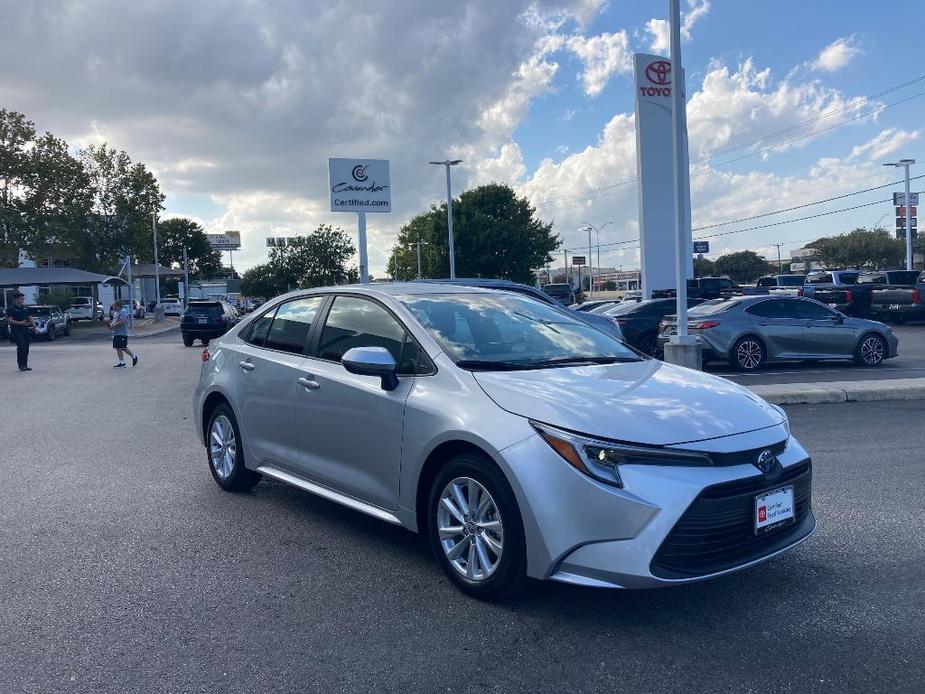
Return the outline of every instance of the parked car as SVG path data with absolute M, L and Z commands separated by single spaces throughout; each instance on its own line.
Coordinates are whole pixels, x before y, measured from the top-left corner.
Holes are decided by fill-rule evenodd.
M 90 297 L 75 297 L 66 312 L 71 322 L 77 322 L 81 320 L 102 320 L 104 315 L 102 303 Z
M 728 361 L 733 367 L 743 371 L 753 371 L 768 363 L 783 361 L 818 360 L 851 360 L 860 365 L 870 367 L 880 366 L 885 360 L 897 356 L 898 341 L 888 326 L 878 322 L 846 316 L 811 298 L 747 296 L 708 302 L 691 310 L 688 316 L 688 332 L 701 338 L 705 361 Z M 673 315 L 662 322 L 659 339 L 663 345 L 677 330 L 677 317 Z
M 818 282 L 813 284 L 815 290 L 812 294 L 812 298 L 837 310 L 852 316 L 869 316 L 872 310 L 871 302 L 874 290 L 883 288 L 887 285 L 913 285 L 919 274 L 918 271 L 909 272 L 905 270 L 885 270 L 878 272 L 860 272 L 852 284 L 843 283 L 831 286 L 820 286 Z
M 208 345 L 210 341 L 224 334 L 240 320 L 237 313 L 229 303 L 221 301 L 191 300 L 181 319 L 180 327 L 182 340 L 185 346 L 191 347 L 196 339 L 200 339 L 203 345 Z
M 259 299 L 247 299 L 245 302 L 245 313 L 249 313 L 257 309 L 262 305 L 263 301 Z
M 571 285 L 566 283 L 551 283 L 544 286 L 542 289 L 546 294 L 565 306 L 570 306 L 576 302 L 576 295 L 575 291 Z
M 801 274 L 780 274 L 761 277 L 757 280 L 754 288 L 747 289 L 743 288 L 743 293 L 748 294 L 766 294 L 778 296 L 801 296 L 804 285 L 806 281 L 806 276 Z M 709 297 L 712 298 L 725 298 L 723 297 Z
M 675 312 L 677 308 L 677 300 L 673 298 L 641 300 L 637 302 L 624 302 L 609 310 L 604 314 L 618 323 L 626 342 L 644 354 L 651 356 L 658 356 L 660 349 L 658 341 L 659 325 L 666 316 Z M 687 299 L 689 308 L 701 303 L 701 299 Z
M 806 277 L 806 281 L 803 286 L 803 295 L 812 299 L 816 299 L 816 292 L 834 289 L 842 289 L 846 287 L 853 287 L 858 281 L 858 277 L 861 273 L 857 270 L 826 270 L 824 271 L 810 272 Z
M 70 319 L 57 305 L 33 305 L 28 307 L 29 315 L 35 319 L 35 337 L 44 338 L 49 341 L 54 341 L 57 337 L 70 335 Z
M 448 579 L 468 595 L 489 599 L 513 593 L 530 577 L 588 586 L 638 589 L 700 581 L 743 569 L 795 547 L 813 532 L 810 455 L 790 433 L 785 413 L 729 380 L 646 359 L 567 312 L 515 294 L 467 287 L 408 283 L 298 291 L 278 298 L 206 349 L 194 400 L 194 420 L 215 483 L 230 493 L 250 489 L 266 476 L 425 536 Z
M 567 307 L 543 291 L 531 286 L 506 280 L 482 278 L 458 278 L 454 279 L 415 280 L 415 282 L 434 284 L 446 284 L 506 291 L 512 292 L 526 296 L 546 304 L 577 314 L 578 319 L 608 334 L 617 339 L 623 339 L 622 332 L 617 322 L 607 317 L 594 315 L 590 313 L 576 311 L 574 306 Z
M 144 304 L 137 300 L 132 300 L 132 318 L 139 319 L 145 318 L 146 314 L 146 309 Z M 114 312 L 110 306 L 108 313 L 108 319 L 111 321 L 114 317 Z M 128 300 L 123 300 L 126 305 L 128 304 Z
M 604 300 L 594 300 L 586 301 L 578 305 L 571 307 L 575 310 L 581 312 L 590 312 L 595 311 L 599 313 L 620 303 L 620 299 L 608 299 Z
M 166 297 L 161 300 L 160 304 L 164 311 L 165 316 L 170 315 L 180 316 L 183 314 L 184 310 L 182 301 L 176 297 Z
M 741 287 L 737 284 L 727 277 L 701 277 L 688 280 L 688 297 L 704 300 L 719 298 L 723 298 L 742 293 Z M 676 296 L 676 292 L 672 291 L 665 296 Z M 653 293 L 653 298 L 657 298 Z
M 915 271 L 885 272 L 888 282 L 885 286 L 875 285 L 871 292 L 871 312 L 877 317 L 882 319 L 900 323 L 910 320 L 925 320 L 925 272 L 919 273 Z

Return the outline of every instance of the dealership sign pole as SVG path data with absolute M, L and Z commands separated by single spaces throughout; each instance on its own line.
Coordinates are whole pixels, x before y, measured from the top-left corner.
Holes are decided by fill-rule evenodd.
M 335 212 L 356 212 L 358 219 L 358 247 L 360 278 L 362 284 L 369 284 L 368 258 L 366 229 L 366 212 L 386 213 L 391 211 L 389 160 L 330 158 L 328 168 L 331 210 Z

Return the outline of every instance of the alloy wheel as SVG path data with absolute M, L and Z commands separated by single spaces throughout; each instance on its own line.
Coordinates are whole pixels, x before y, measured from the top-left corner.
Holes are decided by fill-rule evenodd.
M 760 365 L 762 358 L 762 348 L 758 343 L 752 340 L 744 340 L 738 347 L 736 351 L 736 357 L 739 364 L 742 368 L 751 370 L 756 368 Z
M 237 449 L 233 426 L 228 418 L 223 414 L 215 418 L 210 429 L 210 461 L 217 475 L 222 479 L 228 479 L 233 470 L 235 462 Z
M 477 582 L 486 580 L 495 572 L 500 563 L 503 550 L 504 536 L 502 519 L 496 503 L 486 488 L 477 481 L 469 477 L 458 477 L 447 483 L 440 496 L 437 511 L 437 528 L 439 543 L 454 570 L 470 581 Z
M 882 362 L 884 357 L 884 349 L 882 340 L 876 337 L 872 336 L 867 338 L 862 342 L 860 350 L 861 357 L 865 364 L 870 365 L 876 365 Z

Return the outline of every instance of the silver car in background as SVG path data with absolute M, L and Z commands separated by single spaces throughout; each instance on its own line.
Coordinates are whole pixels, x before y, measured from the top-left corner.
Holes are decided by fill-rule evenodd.
M 753 371 L 770 362 L 810 360 L 852 360 L 860 365 L 870 367 L 880 366 L 884 360 L 897 356 L 898 341 L 889 326 L 875 321 L 849 317 L 813 299 L 790 297 L 745 296 L 708 301 L 688 311 L 688 327 L 690 334 L 699 336 L 703 346 L 704 362 L 722 360 L 743 371 Z M 661 322 L 659 340 L 660 347 L 677 331 L 677 318 L 673 316 Z
M 207 347 L 193 401 L 195 425 L 213 478 L 226 491 L 244 492 L 268 476 L 425 536 L 449 579 L 463 591 L 478 598 L 496 598 L 516 591 L 528 577 L 596 587 L 647 588 L 699 581 L 748 567 L 796 546 L 812 533 L 816 524 L 811 508 L 811 463 L 807 452 L 791 434 L 785 413 L 733 382 L 642 357 L 620 342 L 578 320 L 572 312 L 508 292 L 432 284 L 392 284 L 299 291 L 275 299 Z

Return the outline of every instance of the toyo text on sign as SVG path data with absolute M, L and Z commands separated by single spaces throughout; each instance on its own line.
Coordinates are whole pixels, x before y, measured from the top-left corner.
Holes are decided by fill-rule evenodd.
M 329 181 L 331 210 L 337 212 L 378 212 L 383 213 L 391 211 L 389 160 L 330 158 L 329 163 Z

